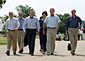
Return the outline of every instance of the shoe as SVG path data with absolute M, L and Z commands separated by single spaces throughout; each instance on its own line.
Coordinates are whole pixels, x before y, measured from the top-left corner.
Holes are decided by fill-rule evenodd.
M 19 51 L 20 55 L 23 51 L 23 49 L 22 49 Z
M 75 51 L 74 50 L 71 52 L 72 56 L 76 55 L 75 54 Z
M 40 52 L 43 53 L 43 50 L 41 48 Z
M 14 55 L 16 55 L 16 52 L 13 52 Z
M 48 57 L 50 54 L 51 53 L 47 53 Z
M 30 51 L 29 54 L 31 54 Z
M 45 52 L 42 53 L 45 54 Z
M 31 56 L 34 56 L 33 52 L 32 54 L 31 52 Z
M 52 52 L 51 55 L 54 55 Z
M 7 56 L 9 56 L 10 55 L 9 51 L 6 52 Z

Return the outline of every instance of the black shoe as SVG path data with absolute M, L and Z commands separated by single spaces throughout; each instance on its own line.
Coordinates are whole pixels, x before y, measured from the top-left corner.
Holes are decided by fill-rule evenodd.
M 51 55 L 54 55 L 52 52 Z
M 22 49 L 19 51 L 20 55 L 23 51 L 23 49 Z
M 29 54 L 31 54 L 30 51 Z
M 9 56 L 10 55 L 9 51 L 6 52 L 7 56 Z
M 33 52 L 32 54 L 31 52 L 31 56 L 34 56 Z
M 71 52 L 72 56 L 76 55 L 75 54 L 75 51 L 74 50 Z
M 13 52 L 14 55 L 16 55 L 16 52 Z

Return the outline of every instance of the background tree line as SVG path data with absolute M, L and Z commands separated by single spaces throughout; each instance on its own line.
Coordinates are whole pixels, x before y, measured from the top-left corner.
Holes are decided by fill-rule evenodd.
M 17 11 L 18 13 L 19 11 L 23 12 L 23 17 L 25 18 L 30 15 L 28 13 L 29 10 L 33 10 L 34 12 L 34 16 L 36 16 L 35 10 L 33 8 L 26 5 L 24 6 L 25 5 L 20 5 L 15 8 Z M 65 14 L 61 15 L 63 14 L 55 14 L 60 17 L 61 21 L 62 21 L 59 29 L 58 32 L 65 33 L 65 24 L 67 17 L 71 14 L 66 13 Z M 10 17 L 7 15 L 2 16 L 4 17 L 0 17 L 0 19 L 1 19 L 3 23 L 7 21 L 6 20 Z M 17 18 L 18 17 L 15 13 L 14 16 L 15 17 Z M 85 28 L 85 21 L 83 21 L 84 26 Z M 5 30 L 5 26 L 4 24 L 3 30 Z

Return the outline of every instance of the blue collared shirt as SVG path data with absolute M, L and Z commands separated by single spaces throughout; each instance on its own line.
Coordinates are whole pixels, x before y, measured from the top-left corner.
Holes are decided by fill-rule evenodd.
M 20 25 L 19 29 L 23 29 L 23 24 L 25 19 L 23 17 L 22 19 L 18 18 L 18 20 L 20 24 Z
M 47 27 L 57 27 L 59 25 L 57 24 L 61 22 L 60 18 L 56 15 L 47 17 L 46 16 L 45 23 L 47 23 Z
M 79 18 L 81 17 L 76 16 L 74 19 L 71 15 L 69 16 L 68 17 L 66 21 L 65 30 L 68 30 L 68 28 L 72 28 L 73 27 L 77 28 L 79 25 L 80 22 L 80 26 L 83 27 L 83 23 L 81 19 Z
M 33 29 L 37 29 L 39 32 L 40 28 L 40 27 L 38 19 L 34 16 L 33 15 L 33 19 L 32 17 L 31 19 L 29 15 L 25 20 L 23 26 L 23 28 L 24 32 L 26 28 Z
M 15 18 L 13 17 L 12 19 L 8 18 L 10 19 L 7 19 L 6 24 L 6 29 L 5 27 L 6 30 L 11 29 L 9 30 L 14 30 L 18 27 L 16 26 L 20 26 L 20 25 L 19 21 Z

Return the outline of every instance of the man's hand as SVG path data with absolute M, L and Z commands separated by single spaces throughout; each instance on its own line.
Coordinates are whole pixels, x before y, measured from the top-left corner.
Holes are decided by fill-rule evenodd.
M 83 29 L 85 28 L 81 27 L 81 31 L 85 30 Z
M 66 31 L 66 36 L 68 36 L 68 31 Z
M 19 29 L 17 28 L 14 30 L 17 31 Z
M 58 28 L 56 28 L 56 33 L 58 30 Z
M 26 35 L 26 31 L 24 31 L 24 35 Z
M 39 37 L 39 32 L 37 32 L 36 33 Z
M 7 37 L 7 32 L 5 32 L 5 36 Z

